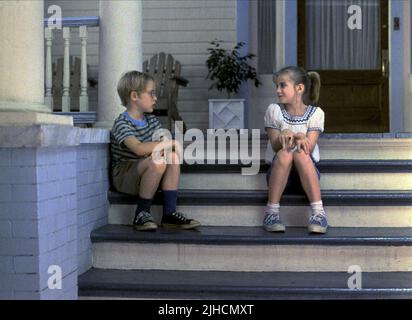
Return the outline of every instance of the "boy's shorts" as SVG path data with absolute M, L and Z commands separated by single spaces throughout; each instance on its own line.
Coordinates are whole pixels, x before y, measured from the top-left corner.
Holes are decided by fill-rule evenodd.
M 139 193 L 140 182 L 141 178 L 138 174 L 137 168 L 139 163 L 145 159 L 139 159 L 135 161 L 129 161 L 123 162 L 119 164 L 112 169 L 112 178 L 113 186 L 117 191 L 133 195 L 138 195 Z
M 305 194 L 305 192 L 301 183 L 299 175 L 294 166 L 292 166 L 284 192 L 284 194 Z M 273 159 L 269 169 L 266 176 L 267 185 L 269 186 L 269 182 L 272 170 L 274 159 L 275 161 L 276 155 Z M 317 167 L 315 162 L 312 159 L 319 181 L 320 179 L 320 173 Z

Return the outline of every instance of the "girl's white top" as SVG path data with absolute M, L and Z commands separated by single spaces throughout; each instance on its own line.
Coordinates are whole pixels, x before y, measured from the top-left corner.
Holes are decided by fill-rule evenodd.
M 315 131 L 324 132 L 324 113 L 321 108 L 308 105 L 307 109 L 304 115 L 300 116 L 293 116 L 287 113 L 287 112 L 283 105 L 276 104 L 272 104 L 268 106 L 264 119 L 265 125 L 265 129 L 272 128 L 281 131 L 288 129 L 295 133 L 304 133 L 305 135 L 310 131 Z M 275 155 L 269 140 L 268 142 L 265 157 L 265 162 L 271 163 Z M 318 163 L 320 159 L 318 144 L 316 144 L 311 155 L 313 160 Z

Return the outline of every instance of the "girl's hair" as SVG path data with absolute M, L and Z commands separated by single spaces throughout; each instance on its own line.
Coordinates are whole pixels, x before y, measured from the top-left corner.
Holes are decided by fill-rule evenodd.
M 133 70 L 135 71 L 130 71 L 123 74 L 120 79 L 117 86 L 117 90 L 123 106 L 127 106 L 130 98 L 130 93 L 135 90 L 139 96 L 144 90 L 149 82 L 152 81 L 154 82 L 154 78 L 148 74 L 137 71 Z
M 316 71 L 311 71 L 307 72 L 302 68 L 294 66 L 288 66 L 283 68 L 275 73 L 273 77 L 273 81 L 275 82 L 279 76 L 287 74 L 294 83 L 295 85 L 300 84 L 304 84 L 305 90 L 303 96 L 303 102 L 306 104 L 315 104 L 318 102 L 319 98 L 321 84 L 319 75 Z

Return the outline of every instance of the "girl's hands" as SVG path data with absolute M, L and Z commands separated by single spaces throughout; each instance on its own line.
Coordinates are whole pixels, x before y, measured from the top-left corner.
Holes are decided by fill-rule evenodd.
M 298 138 L 295 141 L 298 153 L 299 151 L 300 153 L 302 149 L 306 154 L 310 154 L 311 152 L 311 143 L 309 139 L 305 136 L 304 137 Z
M 279 136 L 279 141 L 282 146 L 282 149 L 285 150 L 290 149 L 293 147 L 294 143 L 294 133 L 290 130 L 286 129 L 281 132 Z

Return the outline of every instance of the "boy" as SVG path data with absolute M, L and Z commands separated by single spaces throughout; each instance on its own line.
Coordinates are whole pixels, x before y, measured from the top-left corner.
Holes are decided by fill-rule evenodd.
M 120 192 L 139 196 L 133 225 L 136 230 L 154 230 L 158 228 L 150 214 L 151 202 L 161 182 L 163 196 L 163 213 L 161 225 L 166 228 L 192 229 L 200 225 L 198 221 L 186 218 L 182 213 L 176 211 L 177 192 L 180 174 L 180 163 L 178 154 L 182 154 L 180 145 L 175 140 L 163 141 L 152 141 L 152 137 L 155 131 L 161 129 L 161 125 L 156 117 L 152 113 L 157 99 L 155 91 L 155 82 L 151 76 L 137 71 L 129 71 L 122 76 L 118 83 L 117 90 L 123 105 L 127 110 L 119 115 L 114 122 L 111 134 L 112 176 L 114 188 Z M 155 156 L 157 150 L 162 150 L 162 153 L 171 152 L 171 164 L 167 164 L 164 160 L 159 161 Z

